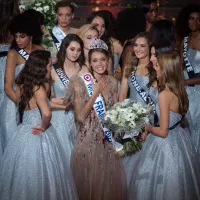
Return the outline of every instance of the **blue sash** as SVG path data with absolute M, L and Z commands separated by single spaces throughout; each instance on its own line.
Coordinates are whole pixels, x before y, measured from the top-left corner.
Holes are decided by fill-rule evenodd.
M 14 48 L 16 49 L 15 50 L 27 61 L 29 57 L 29 55 L 25 50 L 20 48 L 18 46 Z
M 184 47 L 183 56 L 184 62 L 188 75 L 189 79 L 194 78 L 200 78 L 200 73 L 196 73 L 195 75 L 194 69 L 191 64 L 189 59 L 188 58 L 187 54 L 188 48 L 188 36 L 186 37 L 184 37 Z M 191 85 L 189 86 L 193 86 L 195 85 Z
M 52 32 L 50 32 L 51 35 L 55 45 L 58 51 L 59 51 L 61 44 Z
M 58 76 L 65 87 L 68 85 L 69 81 L 69 79 L 65 72 L 59 67 L 58 66 L 57 64 L 53 64 L 53 66 Z
M 153 108 L 154 114 L 154 123 L 155 125 L 158 121 L 158 117 L 156 113 L 156 108 L 155 104 L 152 99 L 146 91 L 145 93 L 145 90 L 141 87 L 137 81 L 135 76 L 135 72 L 132 72 L 131 75 L 131 82 L 134 87 L 138 93 L 139 95 L 143 100 L 146 104 L 150 104 Z

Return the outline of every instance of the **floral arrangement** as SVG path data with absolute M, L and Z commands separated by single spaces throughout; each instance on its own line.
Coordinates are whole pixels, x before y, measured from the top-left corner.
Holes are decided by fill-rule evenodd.
M 106 128 L 107 128 L 113 132 L 116 140 L 123 145 L 123 150 L 118 154 L 122 155 L 127 154 L 127 155 L 132 154 L 140 150 L 141 150 L 142 146 L 141 142 L 137 140 L 138 137 L 141 131 L 144 126 L 144 124 L 150 124 L 153 120 L 153 110 L 152 106 L 144 104 L 142 104 L 131 99 L 126 99 L 122 102 L 119 102 L 115 104 L 108 110 L 106 112 L 102 119 L 102 121 Z
M 36 10 L 40 12 L 44 15 L 45 21 L 45 25 L 52 26 L 54 24 L 55 20 L 55 9 L 56 1 L 54 0 L 35 0 L 34 2 L 30 4 L 27 4 L 25 5 L 22 0 L 19 7 L 20 9 L 20 11 L 22 11 L 26 9 L 30 9 L 31 8 Z

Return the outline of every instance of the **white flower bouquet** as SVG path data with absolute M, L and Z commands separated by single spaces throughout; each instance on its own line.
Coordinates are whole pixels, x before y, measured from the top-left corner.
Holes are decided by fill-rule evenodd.
M 138 151 L 142 148 L 142 146 L 141 142 L 137 141 L 137 139 L 145 124 L 150 124 L 150 121 L 152 124 L 153 114 L 153 110 L 152 106 L 144 104 L 142 104 L 131 99 L 126 99 L 122 102 L 119 102 L 115 104 L 108 110 L 106 112 L 102 119 L 102 121 L 106 128 L 110 129 L 114 134 L 114 136 L 118 142 L 120 142 L 123 146 L 123 153 L 121 152 L 123 154 L 132 154 Z

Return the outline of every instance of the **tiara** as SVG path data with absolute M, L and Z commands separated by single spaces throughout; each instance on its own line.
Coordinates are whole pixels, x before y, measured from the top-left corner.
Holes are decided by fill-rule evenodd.
M 103 40 L 96 38 L 92 39 L 89 43 L 89 44 L 88 48 L 91 49 L 103 49 L 107 51 L 108 50 L 108 46 L 106 44 Z

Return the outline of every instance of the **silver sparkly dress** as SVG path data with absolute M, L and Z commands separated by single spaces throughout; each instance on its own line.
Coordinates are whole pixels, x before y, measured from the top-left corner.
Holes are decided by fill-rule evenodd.
M 129 191 L 129 200 L 200 200 L 200 157 L 195 148 L 192 142 L 188 128 L 182 128 L 180 124 L 173 129 L 168 131 L 168 135 L 165 139 L 151 134 L 147 138 L 145 144 L 142 149 L 136 157 L 134 162 L 132 166 L 132 171 L 130 180 Z M 169 127 L 171 127 L 183 117 L 180 114 L 170 111 L 169 123 Z M 156 109 L 159 118 L 159 107 L 157 105 Z
M 24 112 L 23 121 L 16 129 L 8 143 L 2 158 L 0 168 L 0 199 L 3 200 L 77 200 L 77 194 L 71 170 L 66 160 L 66 155 L 58 139 L 55 129 L 51 126 L 43 133 L 36 135 L 32 134 L 32 127 L 41 123 L 41 117 L 39 109 L 37 108 L 30 110 Z
M 74 115 L 74 111 L 72 110 L 68 111 L 62 110 L 53 110 L 52 113 L 52 117 L 51 122 L 54 127 L 55 127 L 57 134 L 57 136 L 61 144 L 65 150 L 67 158 L 70 162 L 70 158 L 73 147 L 75 141 L 76 129 Z M 60 79 L 54 82 L 53 85 L 54 96 L 57 97 L 64 97 L 65 93 L 66 93 L 66 89 Z
M 4 88 L 4 79 L 6 64 L 7 54 L 10 48 L 10 45 L 4 45 L 0 44 L 0 111 L 2 106 L 3 107 L 4 106 L 3 103 L 5 95 Z M 2 125 L 1 120 L 2 122 L 3 115 L 1 115 L 0 120 L 0 157 L 1 157 L 3 153 L 4 145 L 5 138 L 2 130 Z
M 2 140 L 2 144 L 3 152 L 9 140 L 13 135 L 14 131 L 15 131 L 18 124 L 18 120 L 19 118 L 17 105 L 4 93 L 3 92 L 4 96 L 3 99 L 0 105 L 0 115 L 1 113 L 0 120 L 0 132 Z M 21 65 L 16 66 L 15 71 L 15 78 L 16 78 L 25 65 L 23 64 L 19 64 Z M 13 88 L 16 89 L 16 85 L 14 83 Z M 4 76 L 3 79 L 4 81 Z M 2 88 L 2 85 L 1 86 Z
M 155 103 L 155 104 L 157 103 L 157 99 L 158 93 L 157 88 L 151 88 L 153 87 L 148 88 L 147 85 L 149 82 L 149 78 L 146 76 L 142 76 L 136 75 L 136 79 L 138 83 L 150 96 Z M 135 155 L 129 156 L 124 157 L 123 160 L 125 170 L 126 174 L 127 186 L 129 186 L 131 180 L 132 168 L 133 165 L 135 161 L 135 158 L 138 153 L 140 153 L 141 152 L 137 152 L 136 155 Z M 130 96 L 129 98 L 133 99 L 138 102 L 142 102 L 140 103 L 145 104 L 144 100 L 142 99 L 131 82 L 131 78 L 128 79 L 128 83 L 130 90 Z
M 189 106 L 188 119 L 191 132 L 191 136 L 194 143 L 196 147 L 200 154 L 200 107 L 199 103 L 200 97 L 200 85 L 196 85 L 192 87 L 191 86 L 187 86 L 186 89 L 188 95 L 189 101 Z M 190 48 L 188 48 L 188 57 L 193 68 L 195 73 L 200 73 L 200 52 Z M 184 71 L 185 77 L 187 79 L 188 79 L 188 75 L 186 71 Z

